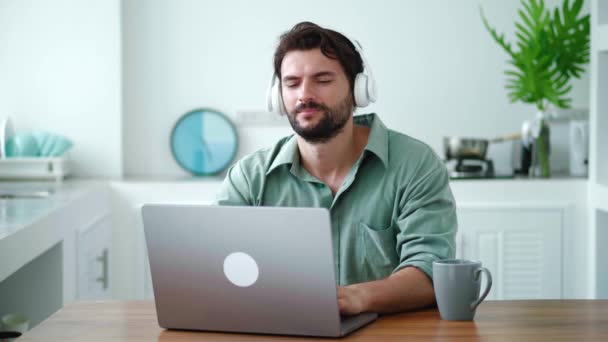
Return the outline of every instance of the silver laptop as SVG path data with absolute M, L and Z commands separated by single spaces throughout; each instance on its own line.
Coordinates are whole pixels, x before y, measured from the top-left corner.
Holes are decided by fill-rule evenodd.
M 188 205 L 143 205 L 142 213 L 159 325 L 164 328 L 175 329 L 336 337 L 343 336 L 375 320 L 378 314 L 372 313 L 341 317 L 338 308 L 329 212 L 324 208 L 239 207 Z

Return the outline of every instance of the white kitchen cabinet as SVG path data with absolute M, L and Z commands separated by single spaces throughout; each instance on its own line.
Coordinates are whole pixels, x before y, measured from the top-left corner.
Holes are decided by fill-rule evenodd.
M 111 298 L 109 273 L 111 250 L 111 221 L 109 215 L 104 215 L 96 219 L 89 225 L 78 231 L 77 242 L 77 299 L 107 299 Z
M 114 270 L 112 274 L 116 275 L 113 280 L 114 291 L 112 295 L 118 298 L 137 299 L 153 299 L 153 289 L 151 280 L 141 212 L 141 206 L 147 203 L 162 204 L 177 204 L 206 205 L 211 204 L 223 181 L 223 177 L 201 177 L 176 181 L 119 181 L 110 183 L 113 191 L 113 212 L 118 238 L 114 238 L 115 255 L 120 256 L 120 262 L 113 261 Z
M 467 257 L 480 258 L 486 265 L 491 261 L 488 250 L 474 251 L 472 239 L 476 234 L 481 235 L 477 240 L 487 240 L 487 233 L 492 234 L 502 243 L 501 260 L 509 260 L 509 265 L 515 265 L 507 251 L 514 250 L 513 244 L 521 240 L 525 242 L 535 241 L 542 249 L 543 256 L 535 257 L 520 253 L 529 260 L 543 260 L 546 268 L 537 261 L 534 267 L 550 275 L 541 282 L 540 290 L 529 291 L 519 297 L 558 298 L 590 298 L 589 236 L 587 228 L 587 181 L 583 179 L 500 179 L 494 180 L 459 180 L 450 183 L 457 204 L 460 223 L 460 232 L 466 232 L 467 242 L 458 245 L 457 253 L 462 254 L 461 247 L 466 249 Z M 152 299 L 153 295 L 140 212 L 143 203 L 209 204 L 221 184 L 221 180 L 214 180 L 161 182 L 133 181 L 112 182 L 112 211 L 114 219 L 114 252 L 112 285 L 114 298 L 135 299 Z M 496 278 L 492 298 L 516 298 L 513 286 L 506 288 L 501 282 L 504 277 L 495 266 L 490 266 Z M 525 269 L 521 268 L 519 277 L 510 270 L 509 276 L 522 284 L 525 279 Z M 512 233 L 539 233 L 542 241 L 535 240 Z M 559 255 L 547 265 L 548 254 Z M 528 249 L 533 249 L 528 245 L 521 245 Z M 497 293 L 500 287 L 504 293 Z M 495 252 L 493 259 L 498 258 Z
M 480 260 L 491 272 L 493 277 L 493 287 L 487 299 L 558 299 L 562 297 L 562 238 L 565 208 L 496 207 L 458 208 L 459 231 L 457 238 L 457 257 Z M 482 290 L 485 285 L 485 278 L 482 284 Z

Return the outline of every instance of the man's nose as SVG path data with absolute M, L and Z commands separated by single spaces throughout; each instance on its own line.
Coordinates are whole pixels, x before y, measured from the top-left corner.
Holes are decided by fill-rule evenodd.
M 301 86 L 298 95 L 298 102 L 301 103 L 307 103 L 315 100 L 315 95 L 314 88 L 312 82 L 306 81 L 305 81 L 301 83 Z

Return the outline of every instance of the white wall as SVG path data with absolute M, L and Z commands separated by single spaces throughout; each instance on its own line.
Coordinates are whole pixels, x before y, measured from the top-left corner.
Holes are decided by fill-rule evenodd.
M 272 55 L 279 35 L 299 21 L 308 20 L 336 29 L 358 39 L 363 45 L 379 84 L 379 101 L 364 111 L 377 111 L 388 126 L 423 140 L 440 153 L 442 137 L 448 135 L 487 137 L 519 131 L 522 120 L 532 118 L 536 109 L 529 105 L 509 103 L 503 86 L 506 55 L 485 30 L 479 15 L 478 0 L 449 1 L 445 0 L 417 1 L 387 0 L 374 3 L 361 0 L 322 1 L 312 0 L 302 3 L 277 0 L 246 1 L 242 0 L 209 1 L 187 0 L 128 0 L 123 2 L 124 64 L 125 71 L 124 162 L 126 175 L 163 176 L 181 176 L 185 174 L 173 161 L 169 147 L 169 134 L 176 119 L 185 112 L 200 106 L 216 108 L 235 118 L 237 112 L 244 110 L 264 110 L 266 87 L 270 79 Z M 520 6 L 518 1 L 481 1 L 490 23 L 511 35 L 514 29 L 513 21 Z M 290 131 L 287 126 L 269 131 L 263 128 L 241 128 L 242 140 L 240 155 L 256 150 Z M 588 107 L 588 79 L 587 75 L 576 83 L 572 94 L 574 107 Z M 489 150 L 496 163 L 508 166 L 510 145 L 494 145 Z M 554 6 L 558 1 L 553 0 L 546 3 Z
M 121 141 L 121 43 L 120 0 L 1 0 L 0 5 L 0 116 L 9 115 L 13 117 L 18 131 L 45 130 L 65 135 L 75 142 L 71 156 L 74 161 L 75 173 L 81 176 L 98 176 L 117 177 L 122 174 Z

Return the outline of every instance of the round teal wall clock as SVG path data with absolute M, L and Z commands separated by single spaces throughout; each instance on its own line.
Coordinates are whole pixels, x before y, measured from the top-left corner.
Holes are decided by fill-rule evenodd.
M 218 111 L 206 107 L 188 112 L 178 119 L 171 133 L 170 143 L 173 156 L 177 163 L 185 170 L 195 175 L 211 175 L 219 173 L 228 167 L 236 155 L 238 144 L 238 135 L 235 127 L 228 117 Z

